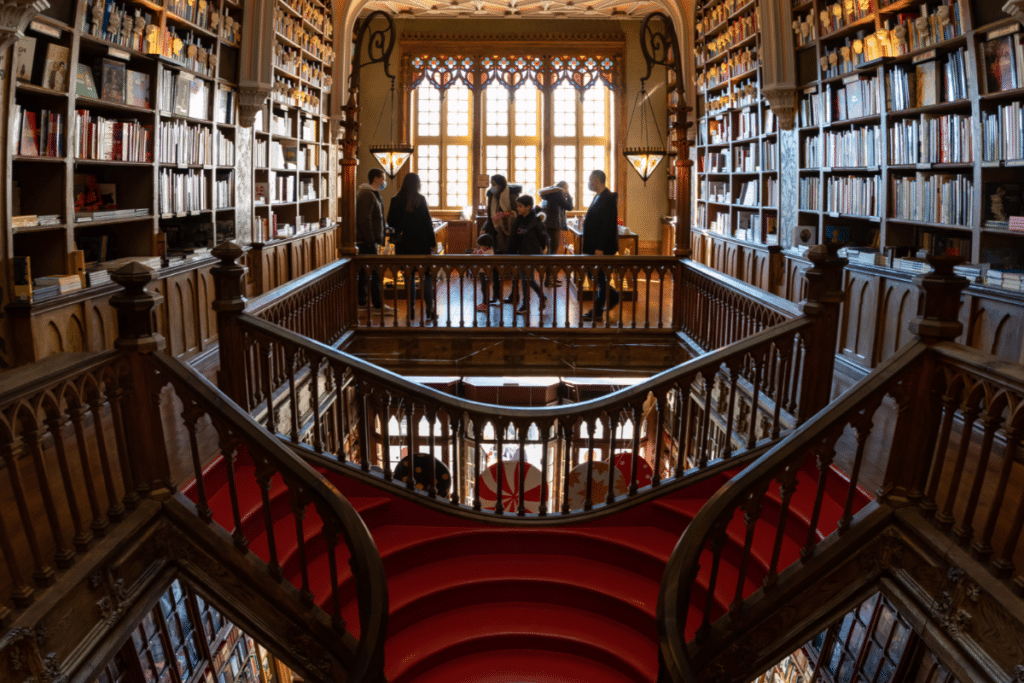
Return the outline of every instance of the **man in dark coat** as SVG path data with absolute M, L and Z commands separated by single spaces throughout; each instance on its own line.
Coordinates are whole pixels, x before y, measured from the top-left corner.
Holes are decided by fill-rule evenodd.
M 368 182 L 361 185 L 358 189 L 356 200 L 356 244 L 359 255 L 377 255 L 379 245 L 384 244 L 384 211 L 380 192 L 386 185 L 386 178 L 383 170 L 375 168 L 368 172 Z M 370 275 L 370 298 L 375 309 L 383 309 L 380 273 L 375 270 Z M 358 303 L 361 308 L 367 305 L 367 285 L 364 271 L 361 267 L 358 272 Z
M 588 186 L 595 196 L 584 218 L 582 241 L 582 253 L 588 255 L 608 256 L 616 254 L 618 249 L 617 194 L 610 191 L 606 185 L 606 174 L 600 170 L 595 170 L 590 174 Z M 603 317 L 606 301 L 609 312 L 619 304 L 619 293 L 609 285 L 605 271 L 601 267 L 595 276 L 596 290 L 593 309 L 582 316 L 582 320 L 597 320 Z

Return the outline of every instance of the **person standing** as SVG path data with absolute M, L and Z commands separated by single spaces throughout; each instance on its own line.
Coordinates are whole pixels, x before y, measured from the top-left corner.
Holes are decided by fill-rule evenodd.
M 562 231 L 567 229 L 566 212 L 573 210 L 574 206 L 572 198 L 568 191 L 568 183 L 563 180 L 555 184 L 556 189 L 544 193 L 542 208 L 546 215 L 545 224 L 547 235 L 548 248 L 547 253 L 551 255 L 559 254 L 562 241 Z M 549 270 L 545 282 L 546 286 L 555 287 L 561 284 L 555 277 L 555 273 Z
M 509 254 L 509 243 L 511 226 L 515 218 L 513 190 L 520 186 L 510 186 L 504 176 L 500 174 L 494 174 L 490 180 L 490 186 L 486 194 L 487 202 L 487 221 L 482 230 L 494 238 L 494 249 L 496 254 Z M 491 305 L 501 305 L 501 283 L 499 271 L 496 267 L 492 272 L 493 295 L 491 299 Z
M 584 218 L 582 241 L 582 252 L 587 255 L 615 255 L 618 249 L 617 194 L 612 192 L 606 185 L 606 174 L 600 170 L 595 170 L 589 175 L 588 188 L 596 194 Z M 606 272 L 603 268 L 598 268 L 595 279 L 596 291 L 592 310 L 582 315 L 582 320 L 597 320 L 603 318 L 606 302 L 608 312 L 619 304 L 619 293 L 609 285 Z
M 516 199 L 516 211 L 517 215 L 510 234 L 509 252 L 521 255 L 538 255 L 542 253 L 546 239 L 544 228 L 544 214 L 535 212 L 533 198 L 529 195 L 522 195 Z M 522 285 L 523 298 L 517 313 L 527 315 L 530 309 L 529 301 L 530 297 L 529 292 L 531 288 L 536 292 L 540 300 L 540 311 L 545 308 L 547 298 L 538 282 L 533 278 L 534 264 L 530 264 L 520 267 L 518 275 Z
M 433 225 L 425 197 L 420 194 L 421 183 L 417 173 L 407 173 L 397 194 L 391 200 L 387 216 L 387 222 L 393 229 L 395 233 L 396 255 L 431 255 L 436 248 Z M 429 321 L 435 316 L 433 277 L 429 269 L 425 267 L 422 277 L 424 281 L 424 318 Z M 415 273 L 411 273 L 408 279 L 410 288 L 410 318 L 414 319 L 416 292 Z
M 368 172 L 368 182 L 363 184 L 358 188 L 356 200 L 356 246 L 360 255 L 377 255 L 379 246 L 384 244 L 384 211 L 380 193 L 386 186 L 386 177 L 383 170 L 375 168 Z M 379 270 L 375 269 L 370 274 L 369 289 L 370 299 L 374 309 L 392 310 L 390 306 L 382 306 L 381 278 Z M 367 305 L 367 285 L 365 271 L 360 267 L 358 273 L 358 305 L 362 308 Z

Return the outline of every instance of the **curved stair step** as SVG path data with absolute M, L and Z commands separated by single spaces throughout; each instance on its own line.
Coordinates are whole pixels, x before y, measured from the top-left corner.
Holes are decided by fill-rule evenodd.
M 513 650 L 509 649 L 467 655 L 439 665 L 416 677 L 411 683 L 509 683 L 515 681 L 528 681 L 532 683 L 629 683 L 633 679 L 607 666 L 589 659 L 564 653 L 539 650 Z

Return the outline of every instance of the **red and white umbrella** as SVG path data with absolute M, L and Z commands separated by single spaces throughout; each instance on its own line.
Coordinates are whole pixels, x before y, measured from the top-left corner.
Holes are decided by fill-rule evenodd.
M 519 504 L 520 463 L 516 460 L 507 460 L 500 463 L 494 463 L 481 473 L 477 482 L 482 509 L 494 510 L 496 506 L 498 488 L 497 481 L 499 465 L 503 467 L 502 476 L 501 499 L 504 512 L 517 512 Z M 524 505 L 527 512 L 534 513 L 539 511 L 543 484 L 540 470 L 527 462 L 523 462 L 523 477 Z
M 614 461 L 617 469 L 616 476 L 616 480 L 620 478 L 624 481 L 627 489 L 630 480 L 632 463 L 632 453 L 629 451 L 623 451 L 616 454 Z M 638 488 L 650 485 L 652 481 L 653 470 L 641 453 L 637 460 L 637 484 Z M 616 481 L 616 490 L 619 488 Z

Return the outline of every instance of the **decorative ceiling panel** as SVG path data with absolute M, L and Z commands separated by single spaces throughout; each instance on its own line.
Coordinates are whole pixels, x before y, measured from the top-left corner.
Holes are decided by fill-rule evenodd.
M 628 1 L 618 0 L 371 0 L 360 13 L 364 16 L 375 10 L 382 10 L 396 17 L 443 17 L 466 18 L 505 17 L 621 19 L 632 17 L 640 18 L 663 8 L 659 2 L 648 0 Z

